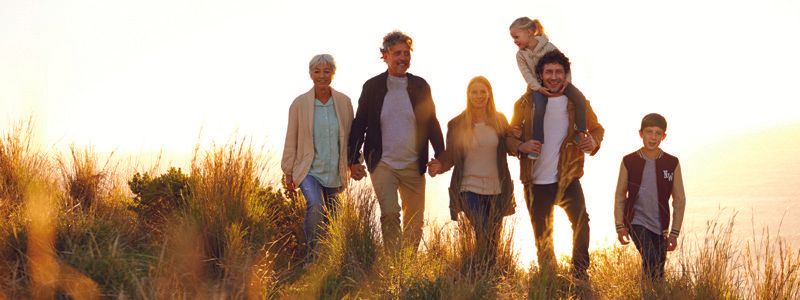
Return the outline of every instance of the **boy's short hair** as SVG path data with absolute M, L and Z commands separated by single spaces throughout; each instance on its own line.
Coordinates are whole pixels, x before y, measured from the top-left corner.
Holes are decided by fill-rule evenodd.
M 650 127 L 655 126 L 660 128 L 664 131 L 668 130 L 667 129 L 667 122 L 665 118 L 661 115 L 657 113 L 650 113 L 643 117 L 641 124 L 640 131 L 644 130 L 646 127 Z

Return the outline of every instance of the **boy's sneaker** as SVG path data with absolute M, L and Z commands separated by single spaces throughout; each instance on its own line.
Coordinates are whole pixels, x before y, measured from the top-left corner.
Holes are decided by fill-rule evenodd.
M 540 155 L 541 154 L 535 153 L 528 153 L 527 156 L 529 159 L 534 160 L 538 159 Z

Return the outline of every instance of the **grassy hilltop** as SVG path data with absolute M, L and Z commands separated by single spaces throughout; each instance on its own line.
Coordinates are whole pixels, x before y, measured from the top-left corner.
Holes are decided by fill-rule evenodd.
M 320 247 L 320 254 L 313 264 L 303 265 L 304 252 L 302 224 L 305 207 L 301 194 L 265 184 L 266 159 L 244 140 L 197 150 L 188 171 L 170 167 L 166 172 L 142 172 L 127 178 L 118 174 L 115 166 L 88 149 L 73 148 L 67 156 L 53 155 L 33 146 L 30 123 L 6 130 L 0 137 L 0 261 L 0 299 L 70 297 L 74 299 L 119 298 L 151 299 L 178 298 L 377 299 L 535 299 L 574 298 L 625 299 L 657 298 L 672 299 L 793 299 L 800 297 L 800 252 L 787 248 L 780 239 L 749 240 L 732 236 L 732 222 L 710 222 L 703 238 L 682 241 L 678 252 L 669 254 L 666 280 L 660 285 L 641 283 L 639 257 L 632 246 L 607 248 L 591 254 L 590 282 L 574 282 L 569 275 L 566 258 L 555 273 L 520 266 L 508 231 L 496 250 L 497 257 L 487 258 L 485 249 L 477 248 L 466 220 L 446 225 L 429 225 L 423 245 L 418 252 L 407 248 L 395 254 L 383 250 L 374 196 L 368 186 L 354 186 L 344 197 Z

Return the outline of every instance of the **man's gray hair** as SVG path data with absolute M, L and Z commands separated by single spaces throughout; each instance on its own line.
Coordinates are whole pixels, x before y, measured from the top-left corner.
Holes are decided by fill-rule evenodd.
M 316 55 L 310 60 L 309 65 L 309 72 L 314 66 L 322 64 L 326 64 L 331 67 L 332 71 L 336 72 L 336 66 L 335 61 L 332 55 L 328 54 L 320 54 Z
M 413 41 L 410 36 L 400 31 L 394 31 L 387 34 L 383 39 L 382 48 L 380 49 L 381 53 L 386 53 L 390 47 L 400 43 L 406 43 L 413 51 Z

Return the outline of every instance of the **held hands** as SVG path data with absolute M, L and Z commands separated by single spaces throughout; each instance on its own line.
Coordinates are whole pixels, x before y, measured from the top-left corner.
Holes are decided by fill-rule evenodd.
M 630 243 L 631 241 L 630 234 L 629 236 L 628 230 L 623 228 L 617 231 L 618 237 L 619 242 L 623 245 L 626 245 Z
M 366 176 L 366 167 L 362 164 L 351 164 L 349 168 L 350 168 L 350 175 L 352 179 L 356 180 L 360 180 Z
M 434 158 L 428 164 L 427 162 L 428 173 L 430 177 L 434 177 L 439 174 L 443 173 L 442 166 L 441 162 L 438 160 Z

